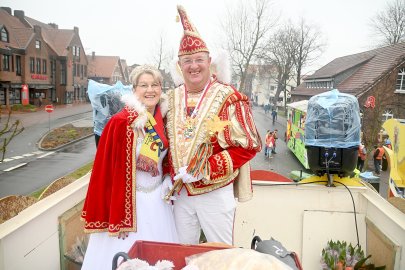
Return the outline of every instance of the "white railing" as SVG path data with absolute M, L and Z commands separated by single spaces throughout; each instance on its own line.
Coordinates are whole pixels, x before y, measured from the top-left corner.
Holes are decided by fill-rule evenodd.
M 16 216 L 0 225 L 0 270 L 11 270 L 30 269 L 53 270 L 61 268 L 60 261 L 60 254 L 59 219 L 62 214 L 71 209 L 81 202 L 85 197 L 90 176 L 88 174 L 56 192 L 32 205 L 21 212 Z

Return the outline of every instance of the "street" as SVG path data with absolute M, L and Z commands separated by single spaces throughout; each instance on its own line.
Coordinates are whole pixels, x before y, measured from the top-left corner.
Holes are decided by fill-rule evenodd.
M 72 172 L 89 162 L 93 160 L 96 150 L 93 136 L 55 151 L 42 151 L 38 150 L 37 144 L 39 140 L 48 130 L 48 113 L 41 111 L 30 114 L 17 114 L 13 115 L 13 119 L 20 119 L 23 123 L 25 130 L 12 141 L 9 146 L 6 158 L 0 165 L 0 198 L 10 195 L 28 195 L 37 190 L 49 184 L 55 180 Z M 283 175 L 288 177 L 291 170 L 299 170 L 304 169 L 295 157 L 288 149 L 284 141 L 285 125 L 285 118 L 280 116 L 274 125 L 271 124 L 271 114 L 264 114 L 263 108 L 259 107 L 254 107 L 253 112 L 256 124 L 262 140 L 264 144 L 265 135 L 267 130 L 271 130 L 278 129 L 279 138 L 277 142 L 276 154 L 270 159 L 264 158 L 264 150 L 257 154 L 251 163 L 252 170 L 272 170 Z M 51 115 L 51 127 L 56 127 L 80 119 L 86 119 L 90 126 L 92 122 L 88 120 L 91 115 L 91 107 L 89 103 L 86 105 L 74 105 L 70 107 L 57 109 Z
M 256 156 L 251 163 L 252 167 L 252 170 L 271 170 L 287 177 L 289 177 L 290 172 L 294 170 L 305 170 L 301 164 L 287 147 L 286 143 L 284 141 L 284 136 L 286 128 L 286 121 L 285 117 L 279 115 L 274 126 L 272 123 L 272 118 L 270 113 L 265 114 L 263 108 L 254 106 L 253 111 L 256 125 L 260 134 L 263 144 L 263 149 L 260 154 L 259 152 Z M 274 130 L 278 128 L 278 139 L 276 143 L 276 153 L 278 154 L 273 154 L 273 158 L 269 159 L 264 157 L 264 145 L 265 135 L 268 130 Z
M 56 107 L 50 115 L 42 109 L 33 113 L 18 113 L 12 114 L 12 120 L 19 119 L 24 127 L 24 131 L 12 140 L 8 146 L 5 158 L 0 164 L 0 198 L 10 195 L 28 195 L 41 188 L 48 185 L 55 180 L 72 172 L 94 159 L 95 149 L 94 137 L 90 137 L 59 150 L 55 151 L 40 151 L 37 144 L 40 139 L 49 129 L 49 120 L 50 118 L 51 128 L 57 127 L 76 120 L 91 117 L 91 104 L 80 104 L 78 105 L 64 105 Z

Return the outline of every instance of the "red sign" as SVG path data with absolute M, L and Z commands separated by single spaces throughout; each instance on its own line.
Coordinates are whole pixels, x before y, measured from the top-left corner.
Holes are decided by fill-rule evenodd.
M 53 112 L 54 108 L 53 105 L 46 105 L 45 107 L 45 111 L 49 113 Z
M 34 74 L 32 74 L 31 77 L 33 79 L 42 80 L 46 80 L 48 79 L 46 75 Z
M 375 97 L 373 96 L 369 96 L 366 101 L 364 105 L 366 108 L 370 108 L 368 107 L 374 108 L 375 106 Z

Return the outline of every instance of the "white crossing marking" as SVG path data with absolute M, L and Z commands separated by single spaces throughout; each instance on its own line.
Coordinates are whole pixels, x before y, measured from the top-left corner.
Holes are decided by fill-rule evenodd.
M 49 152 L 45 154 L 38 157 L 38 159 L 45 157 L 54 153 L 56 152 L 54 151 L 50 152 Z
M 3 163 L 16 160 L 21 159 L 25 157 L 30 157 L 36 155 L 45 154 L 37 158 L 41 158 L 49 155 L 53 153 L 55 152 L 34 151 L 34 152 L 23 154 L 19 156 L 17 156 L 6 158 L 1 162 L 0 163 L 0 164 Z
M 10 171 L 26 165 L 28 163 L 21 163 L 17 165 L 4 170 L 2 171 L 6 172 L 9 172 Z

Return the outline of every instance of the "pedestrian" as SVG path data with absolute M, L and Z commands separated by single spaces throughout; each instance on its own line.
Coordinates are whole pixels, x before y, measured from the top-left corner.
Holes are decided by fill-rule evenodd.
M 251 180 L 249 176 L 249 162 L 261 149 L 261 140 L 254 123 L 249 98 L 230 85 L 222 82 L 220 78 L 210 72 L 211 58 L 207 47 L 196 29 L 189 19 L 184 8 L 178 5 L 178 11 L 184 30 L 184 34 L 181 40 L 178 55 L 178 64 L 184 80 L 184 84 L 179 86 L 169 94 L 170 100 L 167 124 L 172 170 L 176 183 L 181 183 L 174 202 L 174 215 L 180 241 L 187 244 L 199 244 L 201 228 L 208 242 L 221 242 L 233 245 L 233 228 L 236 206 L 234 187 L 246 187 L 241 189 L 238 197 L 240 201 L 251 199 Z M 219 74 L 225 74 L 225 65 L 215 67 Z
M 269 152 L 270 136 L 272 135 L 270 130 L 267 130 L 265 137 L 265 142 L 264 147 L 265 157 L 269 157 Z
M 269 132 L 269 135 L 267 139 L 266 140 L 267 147 L 268 151 L 267 153 L 267 157 L 272 158 L 274 157 L 272 155 L 274 151 L 275 143 L 274 132 Z
M 366 158 L 366 156 L 367 152 L 365 147 L 363 143 L 362 142 L 359 146 L 358 152 L 358 156 L 357 169 L 361 172 L 363 171 L 364 165 Z
M 117 252 L 129 250 L 136 240 L 145 240 L 167 242 L 178 242 L 178 239 L 171 206 L 162 200 L 162 178 L 163 172 L 162 161 L 168 150 L 168 141 L 165 135 L 163 118 L 167 110 L 167 99 L 161 99 L 162 89 L 162 76 L 156 68 L 145 65 L 135 67 L 130 76 L 133 87 L 133 93 L 122 97 L 126 107 L 112 117 L 105 127 L 100 139 L 85 202 L 81 216 L 85 223 L 85 233 L 91 233 L 83 264 L 81 270 L 110 270 L 113 257 Z
M 41 97 L 42 93 L 39 93 L 38 102 L 39 107 L 43 106 L 42 105 L 42 95 Z
M 277 121 L 277 111 L 273 108 L 271 115 L 272 113 L 272 122 L 274 126 L 276 119 Z
M 384 141 L 384 145 L 388 148 L 392 150 L 392 145 L 388 135 L 387 136 Z
M 265 114 L 268 114 L 270 108 L 270 104 L 265 104 L 264 107 Z
M 377 147 L 377 145 L 374 146 L 374 149 L 373 158 L 375 170 L 375 174 L 378 176 L 380 175 L 382 163 L 382 159 L 384 154 L 384 149 L 381 144 L 380 142 Z
M 278 154 L 276 152 L 276 142 L 278 138 L 278 129 L 275 129 L 273 132 L 274 143 L 272 144 L 274 144 L 272 149 L 272 153 L 274 154 Z

